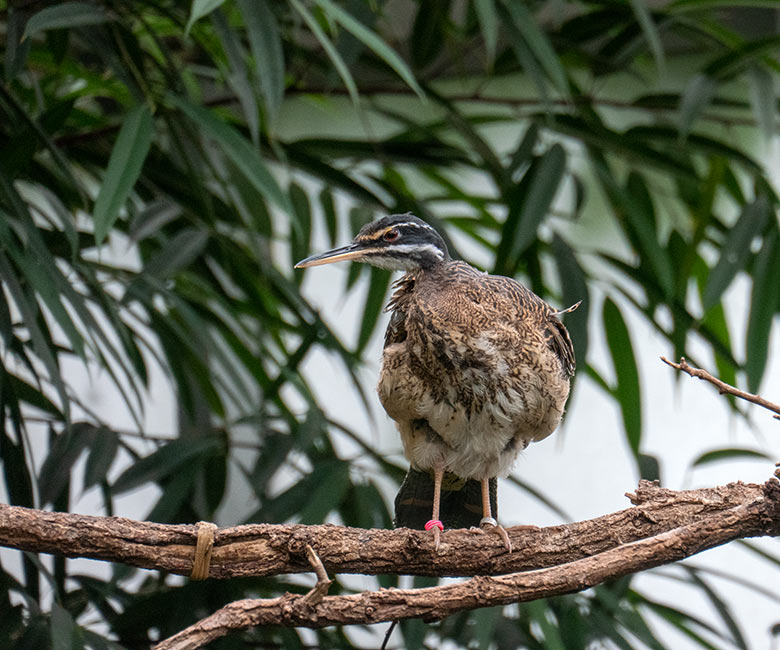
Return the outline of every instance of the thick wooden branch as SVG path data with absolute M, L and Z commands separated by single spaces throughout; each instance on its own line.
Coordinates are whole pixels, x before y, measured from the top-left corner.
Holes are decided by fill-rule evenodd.
M 275 625 L 317 628 L 329 625 L 362 624 L 413 618 L 437 620 L 462 610 L 520 602 L 579 591 L 621 576 L 683 559 L 704 550 L 744 537 L 780 534 L 780 483 L 774 479 L 763 486 L 731 485 L 746 497 L 744 502 L 722 509 L 722 488 L 676 493 L 656 488 L 655 497 L 665 500 L 669 508 L 685 507 L 685 503 L 696 493 L 702 493 L 696 501 L 699 507 L 712 498 L 712 514 L 703 514 L 688 523 L 644 539 L 625 543 L 600 553 L 558 566 L 507 575 L 478 577 L 458 583 L 422 589 L 386 589 L 353 595 L 324 597 L 315 608 L 307 605 L 304 596 L 287 594 L 275 599 L 248 599 L 234 602 L 156 646 L 154 650 L 193 650 L 234 631 L 260 625 Z M 640 499 L 641 488 L 633 498 Z
M 312 571 L 305 547 L 310 544 L 329 573 L 400 574 L 439 576 L 495 575 L 551 567 L 586 558 L 632 542 L 700 521 L 704 517 L 726 511 L 764 498 L 768 486 L 738 483 L 698 490 L 672 491 L 643 480 L 635 494 L 627 495 L 636 506 L 590 520 L 536 530 L 517 528 L 507 529 L 515 551 L 507 554 L 498 536 L 477 534 L 468 530 L 445 530 L 438 554 L 434 552 L 431 535 L 423 531 L 362 529 L 325 525 L 316 526 L 253 524 L 215 530 L 208 576 L 212 578 L 277 575 Z M 197 525 L 166 525 L 120 518 L 48 512 L 0 504 L 0 545 L 22 550 L 110 561 L 183 575 L 191 575 L 198 529 Z M 757 529 L 750 534 L 770 534 Z

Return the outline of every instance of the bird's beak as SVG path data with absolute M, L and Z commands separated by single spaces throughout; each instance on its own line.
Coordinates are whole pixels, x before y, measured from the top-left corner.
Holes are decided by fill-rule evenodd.
M 294 267 L 296 269 L 327 264 L 335 262 L 351 260 L 361 257 L 364 252 L 363 247 L 355 242 L 348 245 L 321 253 L 313 255 L 298 262 Z

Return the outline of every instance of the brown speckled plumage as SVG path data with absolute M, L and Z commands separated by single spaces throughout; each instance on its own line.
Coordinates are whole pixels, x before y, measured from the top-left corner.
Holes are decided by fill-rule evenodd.
M 518 453 L 530 443 L 547 437 L 558 426 L 569 391 L 569 379 L 574 369 L 574 355 L 569 336 L 553 308 L 513 279 L 482 273 L 463 262 L 448 261 L 434 267 L 408 273 L 398 281 L 388 308 L 393 313 L 386 333 L 378 396 L 388 414 L 398 423 L 407 457 L 418 469 L 431 469 L 438 464 L 461 478 L 483 479 L 507 475 Z
M 521 449 L 550 435 L 560 422 L 575 367 L 573 346 L 556 310 L 512 278 L 484 274 L 463 262 L 450 260 L 443 240 L 428 224 L 410 215 L 391 215 L 364 227 L 351 245 L 309 258 L 298 265 L 307 266 L 343 259 L 353 259 L 407 272 L 394 284 L 395 290 L 386 310 L 392 313 L 386 333 L 378 391 L 382 405 L 398 426 L 406 456 L 413 468 L 396 501 L 397 525 L 421 525 L 422 515 L 432 504 L 419 496 L 434 489 L 432 479 L 429 487 L 420 485 L 431 475 L 444 473 L 441 519 L 447 525 L 477 522 L 476 515 L 482 508 L 488 520 L 495 511 L 495 478 L 507 475 Z M 473 481 L 482 483 L 482 502 L 473 499 Z M 472 515 L 461 517 L 454 509 L 475 511 Z M 488 505 L 488 480 L 492 493 Z M 433 520 L 439 514 L 435 504 Z

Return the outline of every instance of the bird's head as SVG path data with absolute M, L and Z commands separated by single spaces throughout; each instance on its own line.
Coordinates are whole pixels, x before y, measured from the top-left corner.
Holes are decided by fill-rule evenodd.
M 309 257 L 297 263 L 294 268 L 303 268 L 347 260 L 363 262 L 382 268 L 393 270 L 412 271 L 431 268 L 449 259 L 449 255 L 445 242 L 435 229 L 422 220 L 410 214 L 385 216 L 364 226 L 350 244 Z

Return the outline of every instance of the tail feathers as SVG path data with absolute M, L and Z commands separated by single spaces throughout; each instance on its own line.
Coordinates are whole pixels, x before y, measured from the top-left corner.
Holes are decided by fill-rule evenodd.
M 480 481 L 470 479 L 462 479 L 446 472 L 442 484 L 439 518 L 446 528 L 466 528 L 479 525 L 483 515 Z M 431 518 L 433 501 L 434 483 L 432 473 L 410 468 L 395 499 L 395 526 L 422 529 Z M 497 518 L 497 480 L 494 478 L 489 481 L 491 509 L 493 516 Z

